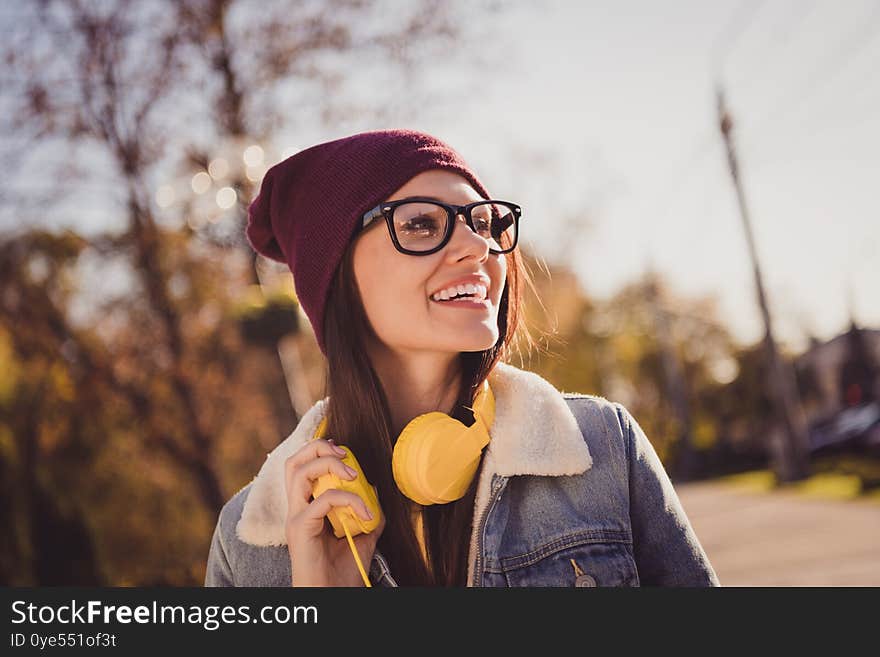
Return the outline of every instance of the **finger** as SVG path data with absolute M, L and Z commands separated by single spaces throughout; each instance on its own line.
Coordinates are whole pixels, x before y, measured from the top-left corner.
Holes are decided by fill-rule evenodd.
M 290 467 L 286 473 L 286 488 L 288 497 L 289 513 L 294 514 L 301 512 L 306 505 L 310 502 L 314 485 L 318 478 L 324 475 L 332 473 L 344 480 L 352 480 L 357 477 L 357 472 L 343 463 L 340 457 L 334 455 L 318 457 L 297 467 Z
M 296 467 L 321 456 L 330 456 L 335 455 L 340 457 L 345 455 L 345 451 L 333 443 L 322 439 L 315 439 L 308 442 L 301 447 L 285 461 L 286 467 Z
M 354 537 L 354 541 L 364 565 L 371 560 L 377 544 L 383 532 L 386 525 L 386 517 L 380 510 L 380 520 L 375 529 L 366 534 L 362 533 Z
M 291 488 L 297 490 L 306 488 L 310 491 L 316 482 L 321 476 L 332 473 L 344 480 L 354 480 L 357 476 L 357 471 L 344 463 L 340 457 L 334 456 L 325 456 L 313 460 L 291 470 Z
M 301 509 L 310 500 L 308 495 L 303 496 L 303 491 L 291 488 L 291 480 L 293 471 L 302 465 L 318 458 L 334 456 L 338 459 L 345 455 L 345 451 L 338 447 L 324 440 L 316 439 L 307 443 L 285 460 L 284 472 L 285 488 L 289 504 L 293 503 L 297 510 Z M 295 490 L 295 496 L 291 495 Z
M 365 521 L 371 519 L 366 504 L 357 494 L 337 489 L 329 489 L 313 500 L 304 510 L 300 517 L 303 528 L 307 533 L 314 536 L 320 534 L 324 528 L 324 519 L 332 509 L 351 509 Z
M 334 508 L 342 508 L 349 507 L 365 521 L 373 519 L 371 514 L 362 498 L 356 494 L 351 492 L 338 489 L 329 489 L 314 499 L 307 510 L 305 515 L 310 518 L 320 519 L 324 517 Z

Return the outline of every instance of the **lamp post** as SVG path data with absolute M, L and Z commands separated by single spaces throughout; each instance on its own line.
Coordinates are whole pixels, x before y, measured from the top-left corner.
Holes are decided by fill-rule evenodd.
M 718 96 L 719 125 L 727 150 L 729 167 L 747 240 L 749 253 L 752 263 L 758 300 L 765 331 L 763 342 L 770 370 L 770 390 L 783 429 L 773 448 L 778 451 L 777 476 L 782 482 L 802 480 L 809 475 L 808 448 L 805 417 L 797 399 L 797 391 L 793 375 L 781 358 L 776 345 L 769 311 L 743 187 L 739 173 L 739 168 L 732 136 L 733 120 L 727 108 L 723 94 L 719 89 Z

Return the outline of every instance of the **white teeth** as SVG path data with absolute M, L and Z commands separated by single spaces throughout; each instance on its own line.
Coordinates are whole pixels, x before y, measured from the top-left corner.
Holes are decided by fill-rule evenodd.
M 487 297 L 487 287 L 480 284 L 469 284 L 471 283 L 450 287 L 434 293 L 431 298 L 438 301 L 443 300 L 447 300 L 458 295 L 470 295 L 474 296 L 476 300 L 485 300 Z

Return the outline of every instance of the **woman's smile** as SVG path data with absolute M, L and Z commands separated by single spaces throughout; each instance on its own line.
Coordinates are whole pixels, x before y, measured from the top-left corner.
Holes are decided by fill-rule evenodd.
M 463 298 L 459 299 L 441 300 L 430 299 L 434 304 L 451 308 L 478 310 L 482 310 L 487 312 L 491 310 L 491 303 L 488 298 L 484 299 Z

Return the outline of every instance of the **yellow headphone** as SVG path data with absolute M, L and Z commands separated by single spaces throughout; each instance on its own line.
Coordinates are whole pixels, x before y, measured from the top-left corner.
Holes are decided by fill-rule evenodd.
M 495 418 L 495 399 L 487 380 L 483 380 L 472 407 L 465 407 L 473 412 L 474 421 L 470 426 L 444 413 L 435 411 L 420 415 L 409 422 L 398 437 L 392 455 L 392 472 L 399 490 L 410 499 L 422 505 L 442 504 L 454 501 L 464 496 L 477 470 L 482 450 L 490 441 L 489 429 Z M 372 521 L 363 520 L 351 510 L 332 510 L 328 516 L 337 538 L 346 537 L 363 581 L 367 587 L 371 586 L 352 537 L 358 534 L 371 532 L 380 522 L 380 511 L 375 487 L 370 485 L 351 450 L 343 445 L 339 445 L 346 453 L 343 462 L 357 471 L 358 476 L 354 481 L 343 480 L 331 473 L 322 475 L 313 486 L 313 495 L 317 496 L 330 488 L 338 488 L 356 493 L 362 498 L 373 515 Z M 313 439 L 323 437 L 326 431 L 327 417 L 319 423 Z
M 420 505 L 445 504 L 461 498 L 466 492 L 476 472 L 482 450 L 490 441 L 489 429 L 495 417 L 495 399 L 488 382 L 484 380 L 475 398 L 473 407 L 466 407 L 474 413 L 474 422 L 469 426 L 445 413 L 437 411 L 422 414 L 410 421 L 397 438 L 392 457 L 392 471 L 396 484 L 402 493 Z M 327 419 L 323 418 L 313 438 L 324 437 Z

